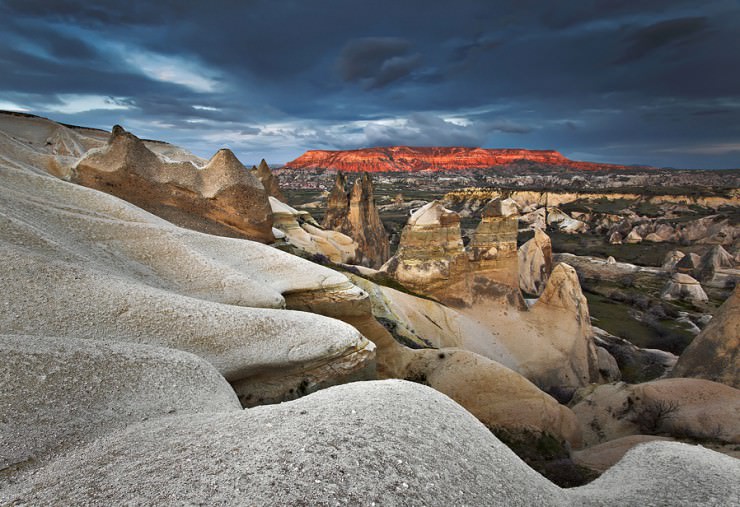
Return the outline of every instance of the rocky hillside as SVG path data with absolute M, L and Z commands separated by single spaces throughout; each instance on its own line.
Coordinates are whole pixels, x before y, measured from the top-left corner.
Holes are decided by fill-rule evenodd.
M 310 150 L 298 158 L 286 164 L 283 168 L 296 170 L 309 169 L 328 169 L 349 172 L 404 172 L 427 171 L 449 171 L 498 167 L 506 168 L 522 162 L 541 165 L 546 168 L 559 168 L 576 171 L 615 170 L 631 170 L 626 166 L 576 161 L 571 160 L 554 150 L 496 149 L 457 147 L 423 147 L 391 146 L 338 151 L 322 150 Z

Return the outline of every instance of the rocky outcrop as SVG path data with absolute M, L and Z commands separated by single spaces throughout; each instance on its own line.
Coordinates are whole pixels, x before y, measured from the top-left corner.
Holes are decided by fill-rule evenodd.
M 671 374 L 675 377 L 696 377 L 716 381 L 740 389 L 740 287 L 736 287 L 732 295 L 720 308 L 703 331 L 699 334 L 683 352 Z
M 273 213 L 274 227 L 283 233 L 285 241 L 302 252 L 312 255 L 320 255 L 335 263 L 353 263 L 357 255 L 357 245 L 352 238 L 337 231 L 322 229 L 307 212 L 299 211 L 270 196 L 270 202 Z
M 661 269 L 665 271 L 670 273 L 674 271 L 678 262 L 685 257 L 684 253 L 678 250 L 671 250 L 666 256 L 662 265 Z
M 59 452 L 144 420 L 176 415 L 221 412 L 239 412 L 241 407 L 231 387 L 210 363 L 194 355 L 176 350 L 129 343 L 102 343 L 68 337 L 61 338 L 9 335 L 0 335 L 0 352 L 4 360 L 0 370 L 3 380 L 0 401 L 3 411 L 0 444 L 0 469 L 32 463 L 53 452 Z
M 674 273 L 661 291 L 661 298 L 667 300 L 684 300 L 696 302 L 701 302 L 708 301 L 708 297 L 698 281 L 689 275 L 681 273 Z
M 397 172 L 462 170 L 512 166 L 523 162 L 561 169 L 584 171 L 611 169 L 635 170 L 626 166 L 574 161 L 553 150 L 497 149 L 454 147 L 422 147 L 392 146 L 340 151 L 318 150 L 311 150 L 285 165 L 285 169 L 294 170 L 317 169 L 327 169 L 348 172 Z
M 374 377 L 374 346 L 350 325 L 322 316 L 284 310 L 285 294 L 310 293 L 315 298 L 327 293 L 349 297 L 361 292 L 341 274 L 256 242 L 207 235 L 179 228 L 120 199 L 45 175 L 0 166 L 0 217 L 0 249 L 5 267 L 0 272 L 0 329 L 9 334 L 37 336 L 69 336 L 82 339 L 160 346 L 193 353 L 211 363 L 236 389 L 244 405 L 289 399 L 326 383 L 341 382 L 343 373 Z
M 675 265 L 675 270 L 681 273 L 687 274 L 691 274 L 695 273 L 698 269 L 701 262 L 701 258 L 698 254 L 694 253 L 690 253 L 683 256 Z
M 161 159 L 139 139 L 119 126 L 115 126 L 107 145 L 101 148 L 90 150 L 75 166 L 71 178 L 73 182 L 117 196 L 180 226 L 212 234 L 251 239 L 262 242 L 274 241 L 272 233 L 272 213 L 262 184 L 238 160 L 230 150 L 219 150 L 204 167 L 199 168 L 190 161 L 174 162 Z
M 529 294 L 536 295 L 540 295 L 545 286 L 552 268 L 552 244 L 548 235 L 540 229 L 536 228 L 533 238 L 524 243 L 518 250 L 519 286 L 521 290 Z
M 720 288 L 731 288 L 735 286 L 740 278 L 740 270 L 735 269 L 736 264 L 733 256 L 720 245 L 715 245 L 701 257 L 696 275 L 702 282 L 709 286 Z
M 513 203 L 495 199 L 488 204 L 467 248 L 463 245 L 459 215 L 443 207 L 437 200 L 418 209 L 412 214 L 402 232 L 397 252 L 381 269 L 407 287 L 421 294 L 426 294 L 455 307 L 468 306 L 479 300 L 504 302 L 516 306 L 523 306 L 518 286 L 518 262 L 516 250 L 517 219 L 516 208 Z
M 603 348 L 615 359 L 621 374 L 621 379 L 630 383 L 637 383 L 655 379 L 663 376 L 674 367 L 678 358 L 672 353 L 656 349 L 647 349 L 638 347 L 624 339 L 610 334 L 603 330 L 593 326 L 594 340 L 598 348 Z
M 369 175 L 365 173 L 356 179 L 351 191 L 348 195 L 345 190 L 346 180 L 344 174 L 338 173 L 334 186 L 328 197 L 327 204 L 327 211 L 322 224 L 324 228 L 338 231 L 351 237 L 358 244 L 356 263 L 366 266 L 376 268 L 380 267 L 390 256 L 390 245 L 386 231 L 381 221 L 379 213 L 374 201 L 372 182 Z
M 332 504 L 431 505 L 536 505 L 545 507 L 572 505 L 609 505 L 674 504 L 677 498 L 688 505 L 700 504 L 711 496 L 735 505 L 740 498 L 736 478 L 740 470 L 739 461 L 701 447 L 669 442 L 652 442 L 635 448 L 592 485 L 561 490 L 525 464 L 476 419 L 449 398 L 429 388 L 409 382 L 387 381 L 346 385 L 328 389 L 293 402 L 234 413 L 217 413 L 155 419 L 107 436 L 22 474 L 0 492 L 0 503 L 59 504 L 105 503 L 164 504 L 174 499 L 187 504 L 260 505 Z
M 277 199 L 282 202 L 288 202 L 280 189 L 278 177 L 274 175 L 266 161 L 262 159 L 257 167 L 252 169 L 261 182 L 268 195 Z
M 463 244 L 460 227 L 460 219 L 457 214 L 446 209 L 437 201 L 433 201 L 413 212 L 402 232 L 397 252 L 381 269 L 410 289 L 420 293 L 430 295 L 442 301 L 449 301 L 468 291 L 466 274 L 469 270 L 468 257 Z
M 635 385 L 620 383 L 596 386 L 576 404 L 572 408 L 581 423 L 585 445 L 590 446 L 630 435 L 645 434 L 657 434 L 698 440 L 711 439 L 731 444 L 740 442 L 740 430 L 736 424 L 740 411 L 740 390 L 721 384 L 701 379 L 673 378 L 653 381 Z

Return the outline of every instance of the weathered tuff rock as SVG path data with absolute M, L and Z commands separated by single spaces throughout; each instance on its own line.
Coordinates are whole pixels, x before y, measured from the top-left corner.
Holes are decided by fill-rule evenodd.
M 709 286 L 722 288 L 727 287 L 733 288 L 740 279 L 740 270 L 735 270 L 735 258 L 720 245 L 715 245 L 702 256 L 697 271 L 696 276 L 704 283 Z
M 372 182 L 369 175 L 365 173 L 355 180 L 352 190 L 348 195 L 345 189 L 346 185 L 346 177 L 340 171 L 337 175 L 334 186 L 328 197 L 326 214 L 323 221 L 324 228 L 338 231 L 351 237 L 358 244 L 356 263 L 366 266 L 376 268 L 380 267 L 390 256 L 390 243 L 374 200 Z
M 604 348 L 616 361 L 623 380 L 630 383 L 637 383 L 661 377 L 675 365 L 678 358 L 672 353 L 656 349 L 639 348 L 625 339 L 612 335 L 605 331 L 594 326 L 594 341 L 598 348 Z
M 686 256 L 684 253 L 678 250 L 671 250 L 666 256 L 662 265 L 661 269 L 669 273 L 675 271 L 677 263 Z
M 515 306 L 523 306 L 519 289 L 516 244 L 517 220 L 511 204 L 500 200 L 493 200 L 483 210 L 481 221 L 472 236 L 468 249 L 464 247 L 461 234 L 459 215 L 443 207 L 438 201 L 431 202 L 417 210 L 412 214 L 403 230 L 397 253 L 380 269 L 414 291 L 431 296 L 454 307 L 468 306 L 478 300 L 505 301 Z
M 701 379 L 673 378 L 653 381 L 635 385 L 621 383 L 597 385 L 572 408 L 581 423 L 585 445 L 590 446 L 630 435 L 643 434 L 656 434 L 695 439 L 712 439 L 728 443 L 740 443 L 740 429 L 736 423 L 740 414 L 740 391 L 726 385 Z
M 190 161 L 171 162 L 161 159 L 138 138 L 117 125 L 113 130 L 106 146 L 88 151 L 73 169 L 71 180 L 76 183 L 117 196 L 180 226 L 212 234 L 251 239 L 262 242 L 272 242 L 272 214 L 265 190 L 259 180 L 242 165 L 230 150 L 221 149 L 200 169 Z
M 301 384 L 304 392 L 326 383 L 343 381 L 334 372 L 345 372 L 349 377 L 362 372 L 374 377 L 374 346 L 348 324 L 320 316 L 285 310 L 285 295 L 307 293 L 317 299 L 328 293 L 352 295 L 362 293 L 341 274 L 259 243 L 208 235 L 179 228 L 116 197 L 25 169 L 10 169 L 0 163 L 0 252 L 5 266 L 0 271 L 0 329 L 9 334 L 40 336 L 65 336 L 110 342 L 131 342 L 171 348 L 193 353 L 209 361 L 237 390 L 244 405 L 294 397 Z
M 320 255 L 324 256 L 334 263 L 353 263 L 357 254 L 357 244 L 348 236 L 337 231 L 321 229 L 309 213 L 296 210 L 271 196 L 269 199 L 273 213 L 274 226 L 284 234 L 284 240 L 295 247 L 309 254 Z
M 523 161 L 578 170 L 618 169 L 631 170 L 626 166 L 573 161 L 554 150 L 498 149 L 455 147 L 422 147 L 392 146 L 340 151 L 320 150 L 311 150 L 285 165 L 286 169 L 292 170 L 313 169 L 327 169 L 348 172 L 388 172 L 461 170 L 511 165 Z
M 699 267 L 701 262 L 701 258 L 698 254 L 694 253 L 690 253 L 685 255 L 675 264 L 675 268 L 678 272 L 686 274 L 691 274 L 696 272 Z
M 262 159 L 257 167 L 253 169 L 263 186 L 268 195 L 277 199 L 282 202 L 288 202 L 280 189 L 278 177 L 274 175 L 266 161 Z
M 231 387 L 212 365 L 197 356 L 176 350 L 129 343 L 103 343 L 77 339 L 8 335 L 0 335 L 0 379 L 4 387 L 0 392 L 0 404 L 3 408 L 2 428 L 0 432 L 0 469 L 34 462 L 51 452 L 57 452 L 144 420 L 173 415 L 241 411 L 241 406 Z
M 568 489 L 559 489 L 525 464 L 483 425 L 448 397 L 424 386 L 408 382 L 386 381 L 357 383 L 331 388 L 292 402 L 239 412 L 179 416 L 152 420 L 106 436 L 86 446 L 71 451 L 38 468 L 15 477 L 12 484 L 0 491 L 0 503 L 60 504 L 110 503 L 157 504 L 173 503 L 235 505 L 357 504 L 398 505 L 536 505 L 540 506 L 674 504 L 696 505 L 714 497 L 735 505 L 740 499 L 736 478 L 740 471 L 740 462 L 704 448 L 669 442 L 653 442 L 636 447 L 592 485 Z
M 660 441 L 675 441 L 671 438 L 652 435 L 629 435 L 589 447 L 572 452 L 572 457 L 575 463 L 603 473 L 621 460 L 625 454 L 636 446 L 649 442 Z
M 678 299 L 683 300 L 687 300 L 697 302 L 708 301 L 708 297 L 698 281 L 689 275 L 681 273 L 674 273 L 664 287 L 661 293 L 661 298 L 668 300 Z
M 540 295 L 545 286 L 552 268 L 552 244 L 548 235 L 540 229 L 536 227 L 534 237 L 523 244 L 518 251 L 519 277 L 519 285 L 520 289 L 529 294 L 536 295 Z
M 675 377 L 691 377 L 702 378 L 722 383 L 740 389 L 740 286 L 737 286 L 731 296 L 719 309 L 716 314 L 705 328 L 682 353 L 671 375 Z

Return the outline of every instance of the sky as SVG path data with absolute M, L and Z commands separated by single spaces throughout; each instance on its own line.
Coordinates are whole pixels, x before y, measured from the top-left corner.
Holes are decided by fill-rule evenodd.
M 229 147 L 248 166 L 265 157 L 272 166 L 286 163 L 309 149 L 348 149 L 392 145 L 554 149 L 576 160 L 686 168 L 739 168 L 740 159 L 740 0 L 506 0 L 241 0 L 75 1 L 0 0 L 0 109 L 30 112 L 61 122 L 106 129 L 118 123 L 140 137 L 170 141 L 206 158 L 222 147 Z

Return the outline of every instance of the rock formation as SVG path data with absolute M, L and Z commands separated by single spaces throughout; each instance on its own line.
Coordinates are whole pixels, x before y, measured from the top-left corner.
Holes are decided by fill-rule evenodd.
M 697 377 L 723 383 L 731 386 L 740 389 L 740 286 L 737 286 L 731 296 L 720 308 L 706 327 L 683 352 L 671 374 L 675 377 Z
M 696 302 L 708 301 L 708 297 L 698 281 L 689 275 L 682 273 L 674 273 L 664 287 L 661 293 L 661 298 L 668 300 L 686 300 Z
M 230 150 L 219 150 L 204 167 L 198 168 L 191 161 L 173 162 L 162 160 L 139 139 L 119 126 L 115 126 L 106 147 L 91 150 L 78 162 L 72 174 L 73 182 L 117 196 L 178 225 L 213 234 L 253 239 L 262 242 L 274 241 L 272 233 L 272 213 L 262 184 L 238 160 Z
M 607 351 L 616 361 L 621 374 L 621 379 L 630 383 L 637 383 L 655 379 L 663 376 L 674 367 L 678 358 L 672 353 L 656 349 L 649 349 L 641 348 L 622 338 L 612 335 L 605 331 L 594 326 L 594 341 L 597 346 Z
M 504 167 L 524 162 L 579 171 L 585 171 L 609 169 L 635 170 L 629 167 L 569 160 L 555 150 L 493 149 L 454 147 L 421 147 L 393 146 L 341 151 L 311 150 L 285 165 L 285 169 L 294 170 L 317 169 L 327 169 L 348 172 L 397 172 L 420 171 L 442 171 Z
M 735 270 L 735 259 L 720 245 L 715 245 L 702 256 L 700 260 L 696 275 L 702 282 L 709 286 L 722 288 L 727 287 L 734 287 L 740 278 L 740 270 Z
M 685 257 L 684 253 L 678 250 L 671 250 L 666 256 L 662 265 L 662 269 L 667 272 L 671 273 L 675 270 L 677 265 L 679 261 Z
M 283 239 L 291 245 L 308 254 L 324 256 L 332 262 L 337 263 L 354 263 L 357 255 L 357 245 L 352 238 L 337 231 L 322 229 L 309 213 L 298 211 L 271 196 L 269 199 L 273 213 L 274 226 L 284 235 Z
M 522 291 L 534 295 L 540 295 L 549 277 L 552 267 L 552 245 L 549 236 L 540 229 L 536 228 L 533 238 L 524 243 L 519 249 L 518 254 L 519 276 L 519 285 Z
M 463 246 L 459 216 L 443 207 L 437 200 L 418 209 L 412 214 L 403 230 L 397 252 L 381 269 L 412 290 L 430 296 L 455 307 L 468 306 L 479 299 L 504 301 L 519 307 L 522 303 L 519 289 L 516 245 L 517 222 L 516 209 L 513 203 L 494 199 L 485 209 L 480 223 L 472 235 L 470 243 L 467 248 Z
M 675 264 L 675 268 L 678 272 L 686 274 L 694 274 L 699 267 L 701 262 L 701 258 L 698 254 L 694 253 L 690 253 L 685 255 Z
M 287 202 L 287 201 L 280 188 L 278 178 L 274 175 L 266 161 L 262 159 L 257 167 L 253 169 L 263 186 L 268 195 L 277 199 L 282 202 Z
M 82 339 L 138 343 L 189 351 L 210 362 L 237 390 L 244 405 L 270 400 L 279 401 L 297 396 L 299 385 L 304 393 L 342 379 L 336 372 L 374 377 L 374 346 L 353 328 L 341 322 L 316 315 L 284 310 L 286 293 L 308 293 L 317 300 L 327 293 L 352 295 L 361 292 L 342 275 L 256 242 L 207 235 L 182 229 L 113 196 L 65 182 L 48 175 L 0 166 L 0 215 L 0 246 L 5 268 L 0 271 L 0 329 L 9 334 L 38 336 L 69 336 Z
M 740 443 L 740 430 L 736 424 L 740 413 L 740 390 L 721 384 L 701 379 L 673 378 L 653 381 L 635 385 L 620 383 L 595 386 L 590 393 L 572 407 L 581 423 L 585 445 L 590 446 L 630 435 L 653 434 L 687 437 L 699 440 L 708 438 L 732 444 Z
M 364 173 L 356 179 L 350 194 L 346 193 L 346 177 L 340 171 L 337 175 L 334 186 L 328 197 L 327 204 L 327 211 L 322 224 L 324 228 L 338 231 L 351 237 L 358 244 L 356 263 L 369 267 L 378 268 L 390 257 L 390 243 L 374 201 L 372 182 L 369 175 Z

